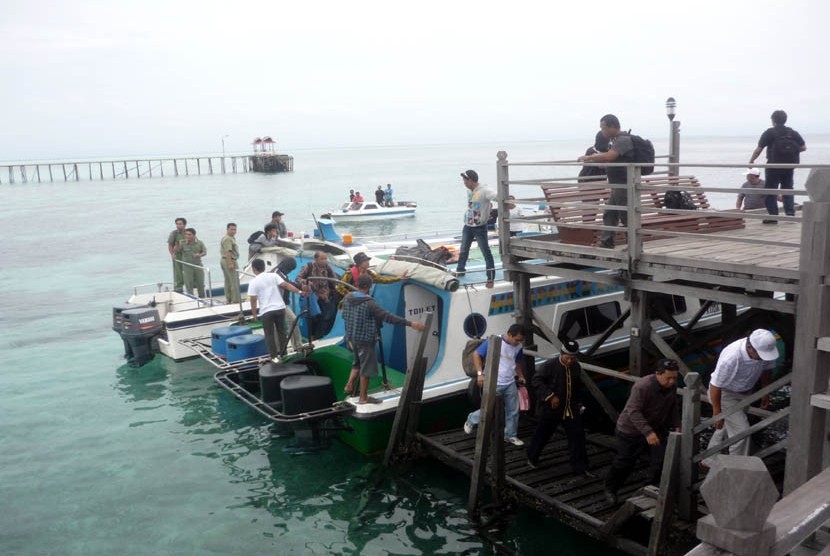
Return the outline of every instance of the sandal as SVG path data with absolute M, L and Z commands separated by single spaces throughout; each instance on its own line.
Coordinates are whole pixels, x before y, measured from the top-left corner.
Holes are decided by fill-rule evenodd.
M 369 396 L 366 401 L 364 401 L 358 400 L 358 405 L 371 404 L 381 404 L 383 400 Z

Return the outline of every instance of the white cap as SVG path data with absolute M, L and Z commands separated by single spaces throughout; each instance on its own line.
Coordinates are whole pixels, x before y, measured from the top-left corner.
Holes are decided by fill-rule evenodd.
M 753 175 L 760 176 L 761 174 L 761 170 L 757 168 L 750 168 L 744 172 L 744 175 Z
M 753 331 L 749 338 L 750 343 L 763 361 L 775 361 L 779 356 L 776 339 L 772 332 L 764 329 L 758 329 Z

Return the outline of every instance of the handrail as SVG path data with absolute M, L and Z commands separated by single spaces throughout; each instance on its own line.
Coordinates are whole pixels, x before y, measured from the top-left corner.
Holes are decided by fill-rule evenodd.
M 790 383 L 792 379 L 792 373 L 788 373 L 770 384 L 747 396 L 738 403 L 717 415 L 701 421 L 693 430 L 694 433 L 699 433 L 713 425 L 714 423 L 740 411 L 749 406 L 756 401 Z
M 212 305 L 212 285 L 211 272 L 209 268 L 202 265 L 198 265 L 191 263 L 185 262 L 178 259 L 174 259 L 175 263 L 203 270 L 206 274 L 207 277 L 206 296 L 207 303 Z

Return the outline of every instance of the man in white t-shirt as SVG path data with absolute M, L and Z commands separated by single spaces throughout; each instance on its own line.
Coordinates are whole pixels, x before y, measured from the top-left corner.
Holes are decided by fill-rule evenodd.
M 255 259 L 252 263 L 252 269 L 255 275 L 249 284 L 248 289 L 252 318 L 257 321 L 258 315 L 261 320 L 267 347 L 271 358 L 276 358 L 287 347 L 287 339 L 285 325 L 286 306 L 280 288 L 302 295 L 303 291 L 281 278 L 277 273 L 265 273 L 265 263 L 260 259 Z
M 779 355 L 775 337 L 771 331 L 757 328 L 749 337 L 736 340 L 725 347 L 720 353 L 716 367 L 710 379 L 709 395 L 713 410 L 713 417 L 726 412 L 750 394 L 760 378 L 762 385 L 768 384 L 770 374 Z M 715 432 L 708 446 L 712 447 L 722 442 L 724 428 L 728 437 L 732 437 L 749 428 L 749 422 L 744 408 L 714 423 Z M 731 455 L 749 455 L 749 436 L 728 447 Z M 769 397 L 765 396 L 761 401 L 761 408 L 766 409 L 769 405 Z
M 523 373 L 523 352 L 524 330 L 520 324 L 513 324 L 502 338 L 497 381 L 497 392 L 503 396 L 505 412 L 505 423 L 504 436 L 505 442 L 518 446 L 524 445 L 523 441 L 518 438 L 519 403 L 516 377 L 522 385 L 526 382 Z M 485 341 L 475 351 L 473 357 L 474 365 L 477 371 L 479 388 L 483 387 L 484 373 L 484 364 L 487 352 L 489 341 Z M 464 426 L 465 433 L 471 434 L 474 427 L 480 423 L 480 409 L 469 414 Z

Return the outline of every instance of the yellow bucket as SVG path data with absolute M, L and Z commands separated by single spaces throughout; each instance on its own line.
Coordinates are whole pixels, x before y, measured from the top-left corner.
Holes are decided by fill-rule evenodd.
M 353 240 L 352 235 L 348 233 L 344 233 L 342 237 L 342 243 L 345 245 L 351 245 Z

